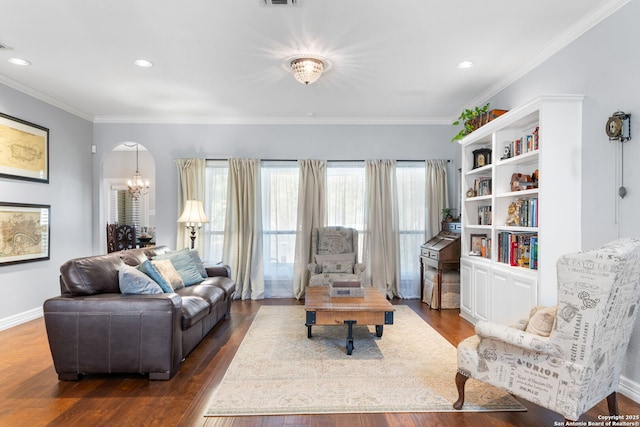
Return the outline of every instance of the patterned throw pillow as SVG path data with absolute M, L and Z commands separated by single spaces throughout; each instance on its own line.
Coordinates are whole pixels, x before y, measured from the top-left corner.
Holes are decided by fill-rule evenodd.
M 354 268 L 353 262 L 349 261 L 333 261 L 329 260 L 322 262 L 322 273 L 352 273 Z
M 171 286 L 174 291 L 184 287 L 184 283 L 181 277 L 174 267 L 172 262 L 168 258 L 163 260 L 152 260 L 151 263 Z
M 125 264 L 123 264 L 120 268 L 118 275 L 119 277 L 119 287 L 122 294 L 162 294 L 163 291 L 159 285 L 148 276 L 136 268 Z

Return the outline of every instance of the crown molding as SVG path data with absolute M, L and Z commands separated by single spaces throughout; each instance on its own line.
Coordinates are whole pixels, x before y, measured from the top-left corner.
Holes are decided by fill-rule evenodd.
M 390 117 L 386 118 L 370 117 L 255 117 L 142 117 L 107 116 L 109 117 L 96 117 L 93 123 L 116 124 L 200 124 L 223 125 L 436 125 L 451 124 L 447 118 L 435 118 L 431 119 L 410 117 Z
M 28 86 L 18 82 L 3 75 L 0 75 L 0 83 L 50 105 L 58 108 L 71 114 L 88 121 L 93 122 L 94 117 L 52 97 L 45 94 Z

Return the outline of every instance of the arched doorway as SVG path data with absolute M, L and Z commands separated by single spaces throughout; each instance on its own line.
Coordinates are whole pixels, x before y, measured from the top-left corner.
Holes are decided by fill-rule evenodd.
M 151 154 L 144 146 L 134 142 L 125 141 L 119 144 L 110 152 L 105 155 L 103 166 L 103 217 L 106 221 L 103 246 L 106 250 L 106 224 L 124 224 L 136 226 L 136 237 L 142 245 L 155 242 L 155 162 Z M 142 194 L 132 195 L 129 189 L 129 182 L 132 181 L 136 172 L 140 174 L 143 181 L 148 184 L 148 191 L 143 190 Z

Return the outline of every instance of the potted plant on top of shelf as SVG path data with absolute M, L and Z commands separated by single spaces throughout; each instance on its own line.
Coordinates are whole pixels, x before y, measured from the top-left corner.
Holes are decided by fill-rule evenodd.
M 465 136 L 477 129 L 480 125 L 480 119 L 484 113 L 488 112 L 490 103 L 486 103 L 483 107 L 476 107 L 472 109 L 464 109 L 461 113 L 458 119 L 452 123 L 455 127 L 456 126 L 462 123 L 463 127 L 456 136 L 453 137 L 451 141 L 457 141 L 461 139 Z

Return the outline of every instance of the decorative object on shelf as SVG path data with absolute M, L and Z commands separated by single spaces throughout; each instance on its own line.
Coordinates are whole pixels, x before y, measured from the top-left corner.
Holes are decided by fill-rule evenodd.
M 455 210 L 456 209 L 450 208 L 443 208 L 441 214 L 442 212 L 442 221 L 446 222 L 450 222 L 455 220 L 453 214 Z
M 491 148 L 482 148 L 473 151 L 473 169 L 485 166 L 491 164 Z
M 518 191 L 536 188 L 538 187 L 537 179 L 533 179 L 532 175 L 527 175 L 519 173 L 513 173 L 511 179 L 511 191 Z
M 17 118 L 0 113 L 0 153 L 4 153 L 0 158 L 0 177 L 48 183 L 49 179 L 49 129 Z
M 473 188 L 469 188 L 466 193 L 466 197 L 471 198 L 476 196 L 476 192 Z
M 187 200 L 183 211 L 177 222 L 181 223 L 185 223 L 185 227 L 192 229 L 190 234 L 191 244 L 191 249 L 195 249 L 196 229 L 200 229 L 203 223 L 207 223 L 209 221 L 205 214 L 202 201 L 198 200 Z
M 150 186 L 148 180 L 143 180 L 141 175 L 139 171 L 139 144 L 136 144 L 136 169 L 132 179 L 128 180 L 128 191 L 132 198 L 137 200 L 140 196 L 148 194 Z
M 5 265 L 50 259 L 50 205 L 10 203 L 1 202 L 0 207 L 0 230 L 2 230 L 2 249 L 0 253 L 0 265 Z
M 610 116 L 606 124 L 605 131 L 610 140 L 616 140 L 622 142 L 624 142 L 631 139 L 630 128 L 630 117 L 632 116 L 621 111 L 617 111 Z
M 507 112 L 507 110 L 501 110 L 495 109 L 489 111 L 489 103 L 488 103 L 481 107 L 476 107 L 473 109 L 466 109 L 462 111 L 458 119 L 452 123 L 455 127 L 456 126 L 462 123 L 464 126 L 457 135 L 453 137 L 451 141 L 456 141 L 461 139 L 475 130 Z
M 485 243 L 486 242 L 487 234 L 470 234 L 470 255 L 475 256 L 483 256 L 483 239 Z M 486 243 L 485 244 L 485 255 L 486 253 Z
M 507 215 L 506 226 L 520 226 L 520 206 L 522 202 L 519 198 L 517 201 L 513 202 L 508 206 Z
M 631 115 L 618 110 L 610 116 L 606 124 L 605 131 L 610 141 L 618 141 L 623 142 L 631 140 L 630 121 Z M 621 169 L 620 173 L 621 177 L 620 179 L 621 185 L 618 190 L 618 195 L 622 198 L 626 197 L 627 191 L 623 184 L 623 169 L 624 159 L 623 149 L 624 145 L 621 145 Z
M 313 83 L 318 80 L 325 70 L 326 68 L 326 62 L 323 58 L 307 55 L 309 56 L 295 57 L 290 60 L 290 66 L 294 76 L 297 81 L 306 85 Z

